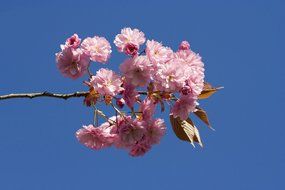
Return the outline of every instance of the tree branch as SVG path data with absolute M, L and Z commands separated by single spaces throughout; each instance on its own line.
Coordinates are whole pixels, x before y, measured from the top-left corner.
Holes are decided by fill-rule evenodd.
M 8 99 L 19 98 L 31 98 L 29 99 L 40 97 L 50 97 L 62 99 L 67 99 L 75 97 L 85 97 L 89 92 L 87 91 L 79 92 L 64 94 L 52 93 L 45 91 L 46 92 L 32 93 L 28 93 L 10 94 L 0 96 L 0 100 Z
M 53 93 L 45 91 L 44 92 L 30 93 L 24 93 L 12 94 L 2 95 L 0 96 L 0 100 L 10 99 L 19 98 L 31 98 L 29 99 L 40 97 L 50 97 L 54 98 L 65 99 L 65 100 L 70 98 L 77 97 L 86 97 L 84 96 L 88 95 L 89 91 L 85 91 L 72 93 L 65 94 Z M 147 92 L 139 91 L 138 93 L 142 95 L 147 95 Z

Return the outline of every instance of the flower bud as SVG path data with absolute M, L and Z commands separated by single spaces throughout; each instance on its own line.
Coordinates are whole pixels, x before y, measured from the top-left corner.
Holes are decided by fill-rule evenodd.
M 116 100 L 117 107 L 118 106 L 121 110 L 123 108 L 125 104 L 125 100 L 122 98 L 120 98 Z
M 74 49 L 79 47 L 80 43 L 81 43 L 81 39 L 79 38 L 77 34 L 75 34 L 73 35 L 66 40 L 65 46 L 68 47 L 74 48 Z
M 181 93 L 184 95 L 189 95 L 187 94 L 191 93 L 191 88 L 187 85 L 183 87 L 182 86 Z
M 138 49 L 139 49 L 137 45 L 130 43 L 126 44 L 126 45 L 124 49 L 124 52 L 128 55 L 134 56 L 137 55 Z
M 190 45 L 188 41 L 182 41 L 179 47 L 179 50 L 189 50 L 190 49 Z

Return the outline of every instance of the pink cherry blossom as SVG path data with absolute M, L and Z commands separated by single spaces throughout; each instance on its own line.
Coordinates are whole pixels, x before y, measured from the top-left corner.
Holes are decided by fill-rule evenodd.
M 180 45 L 179 46 L 179 50 L 189 50 L 190 49 L 190 45 L 188 41 L 182 41 Z
M 109 59 L 112 51 L 110 43 L 103 37 L 96 36 L 92 37 L 88 37 L 82 41 L 77 34 L 70 36 L 61 47 L 61 51 L 56 54 L 57 67 L 64 76 L 76 79 L 82 76 L 88 72 L 89 76 L 88 80 L 83 82 L 90 90 L 83 93 L 85 97 L 83 101 L 86 106 L 96 106 L 97 112 L 94 113 L 94 117 L 98 116 L 107 121 L 99 126 L 90 125 L 84 126 L 76 132 L 76 136 L 79 142 L 88 147 L 97 150 L 114 145 L 117 148 L 126 150 L 130 155 L 135 157 L 143 155 L 151 149 L 153 145 L 158 144 L 166 133 L 166 126 L 163 119 L 154 117 L 158 106 L 161 107 L 161 112 L 170 109 L 170 115 L 181 120 L 187 120 L 188 116 L 197 110 L 199 96 L 203 90 L 205 74 L 204 64 L 200 55 L 190 49 L 190 45 L 188 41 L 182 41 L 175 52 L 170 48 L 155 40 L 147 40 L 146 47 L 143 51 L 139 49 L 146 42 L 145 34 L 139 30 L 127 27 L 122 29 L 120 33 L 116 35 L 114 42 L 119 52 L 122 52 L 128 56 L 119 66 L 120 74 L 116 74 L 113 70 L 104 68 L 98 68 L 97 71 L 91 71 L 90 64 L 91 61 L 102 63 L 106 63 Z M 110 107 L 106 110 L 102 109 L 103 104 Z M 109 117 L 110 112 L 117 116 Z M 165 108 L 169 104 L 169 109 Z
M 66 40 L 65 45 L 66 47 L 70 47 L 75 49 L 79 47 L 81 42 L 81 39 L 77 36 L 79 35 L 75 34 L 73 35 Z
M 136 120 L 138 119 L 133 120 L 130 116 L 126 116 L 119 126 L 118 127 L 118 137 L 119 137 L 115 144 L 117 147 L 122 148 L 129 148 L 129 147 L 134 145 L 143 138 L 144 135 L 146 131 L 145 127 L 145 123 L 142 121 Z
M 194 112 L 196 109 L 197 104 L 198 106 L 197 99 L 194 98 L 190 96 L 186 96 L 182 95 L 180 99 L 177 100 L 171 110 L 171 115 L 172 113 L 175 118 L 178 117 L 180 117 L 180 119 L 185 120 L 187 119 L 190 113 L 190 112 Z
M 70 47 L 60 46 L 62 47 L 62 51 L 56 54 L 56 58 L 57 66 L 60 71 L 64 76 L 74 79 L 76 79 L 84 75 L 87 71 L 87 69 L 89 65 L 89 57 L 84 54 L 80 49 L 74 49 Z
M 119 52 L 123 52 L 129 55 L 133 55 L 132 56 L 136 55 L 140 45 L 144 43 L 145 41 L 144 33 L 138 30 L 139 29 L 123 28 L 120 34 L 116 35 L 114 42 Z
M 153 75 L 154 85 L 156 89 L 157 90 L 169 92 L 175 92 L 180 91 L 180 89 L 184 86 L 186 78 L 185 75 L 185 65 L 183 65 L 178 61 L 176 59 L 172 59 L 166 64 L 162 64 L 158 65 L 157 69 Z
M 83 126 L 83 128 L 78 130 L 76 133 L 76 136 L 79 141 L 79 142 L 92 149 L 98 150 L 103 148 L 111 146 L 113 144 L 116 137 L 116 134 L 111 134 L 110 132 L 112 128 L 111 128 L 109 123 L 107 122 L 105 123 L 104 123 L 99 127 L 94 127 L 93 125 Z
M 186 77 L 186 81 L 185 85 L 186 85 L 191 89 L 189 89 L 193 96 L 197 96 L 202 92 L 204 84 L 204 65 L 200 56 L 192 51 L 190 50 L 181 50 L 175 53 L 175 59 L 183 65 L 185 66 L 185 71 L 184 76 Z
M 143 142 L 140 142 L 131 147 L 129 154 L 130 155 L 134 157 L 141 156 L 142 156 L 151 149 L 151 145 L 147 143 Z
M 84 39 L 81 45 L 82 48 L 85 53 L 90 56 L 90 59 L 95 62 L 98 62 L 103 63 L 107 62 L 111 54 L 111 47 L 109 42 L 103 37 L 94 36 L 93 38 L 87 37 L 89 38 Z
M 136 102 L 139 95 L 136 89 L 135 90 L 135 86 L 130 83 L 129 83 L 125 81 L 123 85 L 124 90 L 123 93 L 123 99 L 125 100 L 126 104 L 129 108 L 133 108 L 135 102 Z
M 121 78 L 117 75 L 112 70 L 101 68 L 101 69 L 97 71 L 96 75 L 92 77 L 90 81 L 91 85 L 93 85 L 94 89 L 100 94 L 105 96 L 106 95 L 114 96 L 121 92 L 123 90 L 122 85 L 123 84 Z
M 126 78 L 127 81 L 135 86 L 144 86 L 149 81 L 151 76 L 152 66 L 146 56 L 135 56 L 135 57 L 125 60 L 123 64 L 120 65 L 120 69 Z
M 151 99 L 150 98 L 146 98 L 145 100 L 140 103 L 140 107 L 139 109 L 141 113 L 142 111 L 142 117 L 144 121 L 152 120 L 150 119 L 153 117 L 155 110 L 156 106 L 155 102 Z
M 146 129 L 147 129 L 146 135 L 146 139 L 149 144 L 158 144 L 163 136 L 164 136 L 166 130 L 166 126 L 165 125 L 164 120 L 159 118 L 160 119 L 153 120 L 150 122 L 149 123 Z
M 146 54 L 149 59 L 151 62 L 152 63 L 156 65 L 159 64 L 163 64 L 169 61 L 173 56 L 173 52 L 169 47 L 165 47 L 160 43 L 156 41 L 152 40 L 150 41 L 148 40 L 146 44 Z

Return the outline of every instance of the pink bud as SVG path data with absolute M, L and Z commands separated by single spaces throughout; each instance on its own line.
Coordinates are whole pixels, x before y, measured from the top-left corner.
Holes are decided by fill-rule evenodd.
M 189 50 L 190 49 L 190 45 L 188 41 L 182 41 L 179 47 L 179 50 Z
M 183 87 L 182 86 L 181 93 L 184 95 L 189 95 L 187 94 L 191 93 L 191 88 L 187 85 Z
M 124 52 L 128 55 L 134 56 L 137 55 L 138 50 L 138 46 L 134 44 L 130 43 L 126 44 L 126 45 L 124 49 Z
M 70 37 L 67 39 L 65 44 L 67 47 L 78 48 L 80 44 L 81 40 L 78 36 L 79 35 L 75 34 L 74 35 Z
M 122 98 L 118 99 L 116 101 L 117 106 L 121 109 L 123 108 L 125 104 L 125 100 Z

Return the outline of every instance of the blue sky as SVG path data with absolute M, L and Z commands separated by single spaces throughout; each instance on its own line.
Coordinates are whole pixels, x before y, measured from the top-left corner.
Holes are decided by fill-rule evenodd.
M 233 190 L 248 189 L 284 189 L 285 151 L 284 83 L 285 79 L 284 52 L 285 37 L 284 12 L 285 3 L 281 0 L 269 1 L 257 0 L 223 1 L 219 0 L 187 1 L 132 1 L 128 0 L 116 1 L 38 1 L 2 0 L 0 4 L 1 42 L 0 94 L 49 90 L 55 92 L 72 92 L 86 89 L 82 84 L 83 78 L 75 81 L 62 77 L 56 68 L 54 55 L 59 49 L 59 44 L 76 31 L 82 38 L 95 35 L 104 36 L 111 42 L 120 29 L 127 26 L 136 27 L 144 31 L 147 37 L 161 42 L 176 49 L 181 39 L 190 41 L 192 48 L 202 56 L 206 67 L 206 80 L 215 85 L 223 85 L 224 89 L 209 99 L 201 102 L 201 106 L 207 110 L 212 124 L 216 131 L 212 131 L 197 121 L 205 148 L 194 148 L 189 144 L 178 140 L 173 133 L 166 114 L 165 119 L 168 125 L 167 133 L 159 145 L 153 147 L 151 151 L 143 157 L 133 159 L 126 152 L 112 148 L 96 152 L 88 149 L 79 144 L 74 136 L 74 132 L 83 125 L 92 122 L 92 111 L 82 105 L 82 99 L 71 99 L 67 101 L 48 98 L 30 100 L 26 99 L 0 101 L 0 189 L 11 190 L 25 189 L 29 190 L 96 189 L 170 189 L 229 189 Z M 113 55 L 107 67 L 116 70 L 125 57 L 117 53 L 113 44 Z M 93 70 L 98 69 L 100 65 L 93 65 Z

